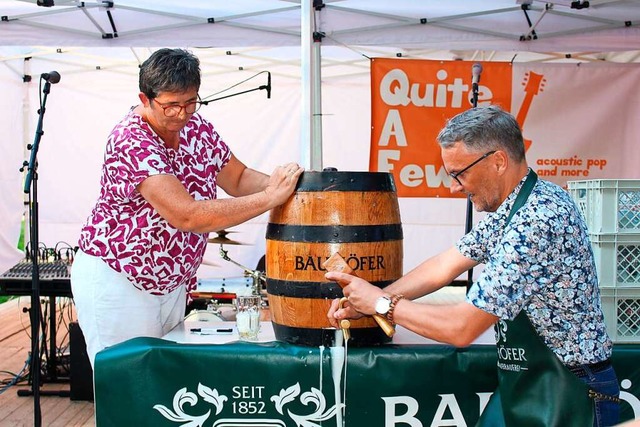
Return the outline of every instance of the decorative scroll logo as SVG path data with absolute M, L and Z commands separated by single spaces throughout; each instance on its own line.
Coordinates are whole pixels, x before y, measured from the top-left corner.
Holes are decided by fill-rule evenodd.
M 182 422 L 184 427 L 188 426 L 191 427 L 202 426 L 205 421 L 210 417 L 211 409 L 205 415 L 193 416 L 186 413 L 183 408 L 186 403 L 194 407 L 198 402 L 198 397 L 195 393 L 187 391 L 186 387 L 177 391 L 173 399 L 173 411 L 163 405 L 154 405 L 154 409 L 158 410 L 164 417 L 174 422 Z M 219 395 L 216 389 L 212 389 L 199 383 L 198 386 L 198 394 L 202 397 L 204 401 L 212 404 L 216 409 L 216 416 L 222 411 L 224 404 L 228 399 L 227 396 Z
M 508 327 L 507 323 L 503 320 L 499 320 L 496 326 L 496 341 L 500 342 L 501 341 L 505 343 L 507 342 L 507 338 L 506 334 L 508 329 Z
M 186 387 L 177 391 L 173 398 L 173 405 L 172 410 L 163 405 L 158 404 L 153 406 L 164 418 L 176 423 L 181 423 L 181 427 L 202 427 L 209 419 L 213 410 L 209 409 L 205 414 L 193 415 L 186 413 L 199 403 L 199 396 L 207 403 L 214 407 L 216 416 L 220 414 L 229 398 L 216 390 L 199 383 L 197 390 L 198 394 L 188 391 Z M 286 415 L 294 421 L 298 427 L 321 427 L 318 423 L 333 418 L 337 412 L 343 410 L 344 404 L 337 404 L 327 409 L 325 397 L 319 390 L 313 387 L 308 391 L 301 394 L 300 385 L 297 383 L 287 388 L 280 390 L 279 394 L 271 396 L 269 400 L 273 403 L 274 410 L 285 416 L 285 406 L 299 398 L 300 403 L 308 407 L 312 406 L 313 412 L 306 414 L 297 414 L 287 409 Z M 254 427 L 282 426 L 286 425 L 281 420 L 265 418 L 222 418 L 214 420 L 213 427 L 250 425 Z M 253 411 L 245 408 L 242 412 L 252 415 L 258 415 L 266 412 L 263 408 Z M 236 412 L 235 405 L 232 412 Z

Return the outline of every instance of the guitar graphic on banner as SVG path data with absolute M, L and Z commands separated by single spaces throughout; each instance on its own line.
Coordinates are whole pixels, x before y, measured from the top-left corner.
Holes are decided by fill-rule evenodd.
M 523 83 L 525 95 L 517 115 L 516 119 L 521 128 L 524 130 L 524 123 L 533 99 L 538 93 L 543 91 L 546 80 L 542 74 L 538 74 L 530 70 L 525 76 Z M 528 139 L 524 138 L 525 152 L 530 148 L 532 141 Z

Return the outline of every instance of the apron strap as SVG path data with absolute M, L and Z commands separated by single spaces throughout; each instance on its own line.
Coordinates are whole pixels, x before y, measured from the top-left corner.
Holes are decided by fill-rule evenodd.
M 532 191 L 537 181 L 538 177 L 536 173 L 532 170 L 530 170 L 524 183 L 514 202 L 506 222 L 505 226 L 509 224 L 512 218 L 515 214 L 525 203 Z

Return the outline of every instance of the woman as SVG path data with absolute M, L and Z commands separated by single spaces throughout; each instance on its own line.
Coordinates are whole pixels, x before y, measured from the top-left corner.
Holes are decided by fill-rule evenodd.
M 139 336 L 161 337 L 184 319 L 187 292 L 195 288 L 197 271 L 206 248 L 208 232 L 224 229 L 244 222 L 281 204 L 289 198 L 303 169 L 293 162 L 279 167 L 269 176 L 247 167 L 233 155 L 209 122 L 198 114 L 200 78 L 199 60 L 192 53 L 179 49 L 160 49 L 142 64 L 139 72 L 140 104 L 131 110 L 109 135 L 103 165 L 99 198 L 81 232 L 79 250 L 72 267 L 71 282 L 79 323 L 84 334 L 90 361 L 93 365 L 96 353 L 108 346 Z M 232 198 L 216 199 L 217 185 Z

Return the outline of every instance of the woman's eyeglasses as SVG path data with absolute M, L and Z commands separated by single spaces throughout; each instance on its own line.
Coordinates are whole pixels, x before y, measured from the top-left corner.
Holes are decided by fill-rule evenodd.
M 184 105 L 174 104 L 163 104 L 154 99 L 151 99 L 154 101 L 162 108 L 166 117 L 175 117 L 179 115 L 183 108 L 187 114 L 192 114 L 199 110 L 202 105 L 202 102 L 196 101 L 191 102 Z

